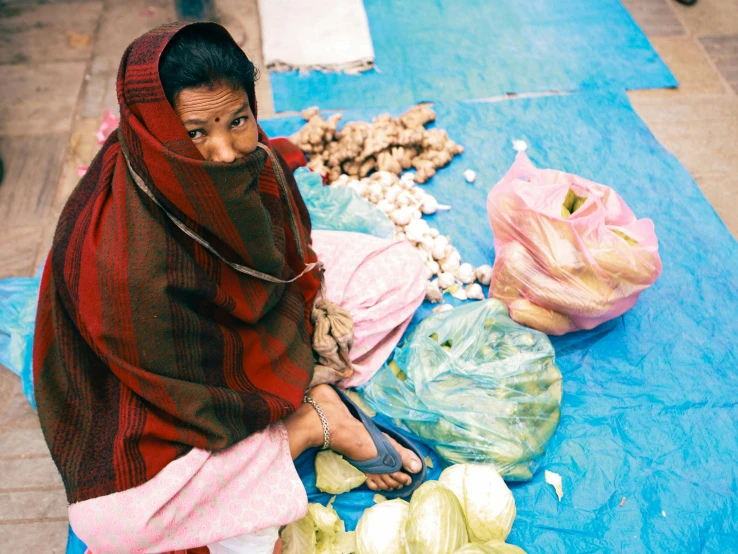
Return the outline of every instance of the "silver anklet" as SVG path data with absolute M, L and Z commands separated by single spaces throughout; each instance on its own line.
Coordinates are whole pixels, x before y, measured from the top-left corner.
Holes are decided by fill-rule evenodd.
M 306 394 L 302 402 L 311 404 L 315 409 L 319 416 L 323 429 L 323 433 L 324 439 L 322 447 L 323 450 L 329 449 L 331 443 L 329 427 L 327 420 L 323 411 L 321 407 L 309 396 Z

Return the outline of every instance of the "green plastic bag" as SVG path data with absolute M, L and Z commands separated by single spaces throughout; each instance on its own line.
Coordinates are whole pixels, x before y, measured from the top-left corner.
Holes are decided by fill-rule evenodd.
M 558 424 L 562 394 L 562 377 L 554 359 L 554 349 L 546 335 L 522 326 L 510 319 L 506 306 L 495 298 L 430 316 L 421 322 L 403 345 L 396 349 L 393 358 L 361 391 L 363 398 L 374 409 L 393 420 L 396 425 L 417 435 L 432 445 L 441 456 L 451 463 L 490 463 L 507 480 L 525 480 L 531 478 L 537 467 L 537 461 Z
M 316 230 L 330 230 L 354 232 L 368 234 L 386 239 L 392 239 L 394 235 L 394 225 L 383 212 L 362 198 L 353 190 L 349 188 L 336 188 L 324 186 L 320 175 L 311 171 L 307 168 L 301 167 L 294 172 L 295 179 L 311 216 L 312 228 Z

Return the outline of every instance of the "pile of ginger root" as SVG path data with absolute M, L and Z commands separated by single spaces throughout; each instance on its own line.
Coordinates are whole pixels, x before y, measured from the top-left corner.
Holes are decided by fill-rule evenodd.
M 328 183 L 338 180 L 342 174 L 361 179 L 375 171 L 385 171 L 399 175 L 405 170 L 415 169 L 415 182 L 424 183 L 434 176 L 437 169 L 446 166 L 457 155 L 463 152 L 463 147 L 452 141 L 443 129 L 426 129 L 425 125 L 437 119 L 435 113 L 428 105 L 416 105 L 399 117 L 393 119 L 390 114 L 383 114 L 373 119 L 372 123 L 355 121 L 347 123 L 339 132 L 338 124 L 342 117 L 339 112 L 324 119 L 317 108 L 309 108 L 301 113 L 307 124 L 289 139 L 311 157 L 307 167 L 320 174 Z

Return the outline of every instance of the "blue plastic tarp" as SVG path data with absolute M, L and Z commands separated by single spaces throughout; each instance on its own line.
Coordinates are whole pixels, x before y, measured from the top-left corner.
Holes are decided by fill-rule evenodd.
M 544 467 L 563 475 L 564 497 L 560 503 L 540 472 L 528 483 L 511 485 L 519 511 L 509 541 L 524 547 L 529 554 L 604 552 L 726 553 L 738 551 L 738 373 L 738 316 L 738 246 L 685 169 L 655 140 L 622 93 L 604 92 L 510 100 L 493 103 L 461 103 L 437 105 L 438 125 L 467 148 L 463 155 L 438 174 L 426 188 L 454 209 L 432 217 L 434 225 L 453 238 L 463 257 L 476 265 L 493 257 L 492 240 L 484 203 L 488 191 L 514 161 L 511 139 L 524 139 L 530 146 L 528 153 L 536 166 L 562 169 L 613 186 L 639 216 L 653 218 L 661 245 L 664 274 L 627 314 L 594 330 L 552 339 L 564 378 L 564 397 L 560 427 L 549 444 Z M 261 121 L 270 136 L 293 133 L 302 122 L 295 118 Z M 368 119 L 378 110 L 346 112 L 346 119 Z M 470 167 L 478 172 L 478 181 L 469 186 L 461 174 Z
M 87 548 L 85 544 L 77 537 L 70 524 L 68 528 L 68 536 L 67 545 L 66 549 L 65 554 L 85 554 Z
M 35 276 L 30 278 L 22 277 L 0 280 L 0 363 L 21 377 L 24 393 L 33 407 L 36 408 L 33 392 L 32 365 L 32 345 L 37 307 L 42 267 Z
M 677 81 L 652 47 L 644 34 L 618 0 L 365 0 L 376 59 L 376 70 L 359 75 L 313 72 L 303 76 L 296 72 L 269 74 L 277 112 L 297 110 L 316 105 L 324 109 L 340 109 L 409 104 L 425 101 L 451 101 L 485 98 L 512 93 L 585 90 L 610 87 L 633 89 L 677 86 Z
M 528 152 L 536 166 L 562 169 L 614 187 L 638 216 L 654 219 L 664 267 L 661 278 L 627 314 L 594 330 L 552 339 L 564 378 L 564 397 L 560 427 L 549 444 L 545 468 L 563 475 L 564 497 L 560 503 L 540 471 L 531 482 L 511 485 L 519 511 L 509 541 L 534 553 L 635 552 L 738 552 L 738 348 L 738 245 L 685 169 L 660 145 L 632 109 L 624 92 L 592 92 L 487 103 L 437 104 L 438 126 L 467 148 L 464 154 L 435 176 L 426 189 L 454 209 L 433 216 L 432 224 L 451 237 L 465 259 L 476 265 L 493 259 L 492 236 L 484 205 L 487 193 L 513 162 L 512 139 L 524 139 L 530 146 Z M 260 122 L 271 136 L 293 133 L 300 125 L 299 117 Z M 371 110 L 344 112 L 346 120 L 368 119 L 383 110 Z M 478 172 L 477 182 L 467 185 L 461 174 L 469 167 Z

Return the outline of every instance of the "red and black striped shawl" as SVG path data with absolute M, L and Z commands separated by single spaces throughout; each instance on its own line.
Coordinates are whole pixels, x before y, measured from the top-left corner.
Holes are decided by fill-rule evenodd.
M 204 161 L 164 95 L 158 72 L 159 57 L 167 43 L 183 25 L 175 23 L 149 32 L 131 44 L 122 58 L 117 86 L 121 115 L 120 131 L 109 138 L 63 209 L 42 281 L 34 348 L 34 381 L 40 420 L 50 451 L 62 475 L 70 504 L 144 484 L 167 464 L 194 447 L 212 450 L 224 449 L 291 413 L 300 403 L 313 371 L 309 312 L 320 284 L 317 269 L 290 284 L 271 284 L 235 271 L 175 227 L 163 212 L 133 182 L 122 151 L 127 152 L 132 167 L 167 211 L 179 218 L 229 260 L 288 281 L 317 259 L 310 248 L 310 220 L 289 169 L 287 195 L 280 189 L 270 157 L 262 148 L 231 165 Z M 300 214 L 295 228 L 289 223 L 290 212 Z M 260 131 L 260 142 L 268 144 L 268 138 Z M 299 257 L 298 244 L 308 259 Z

